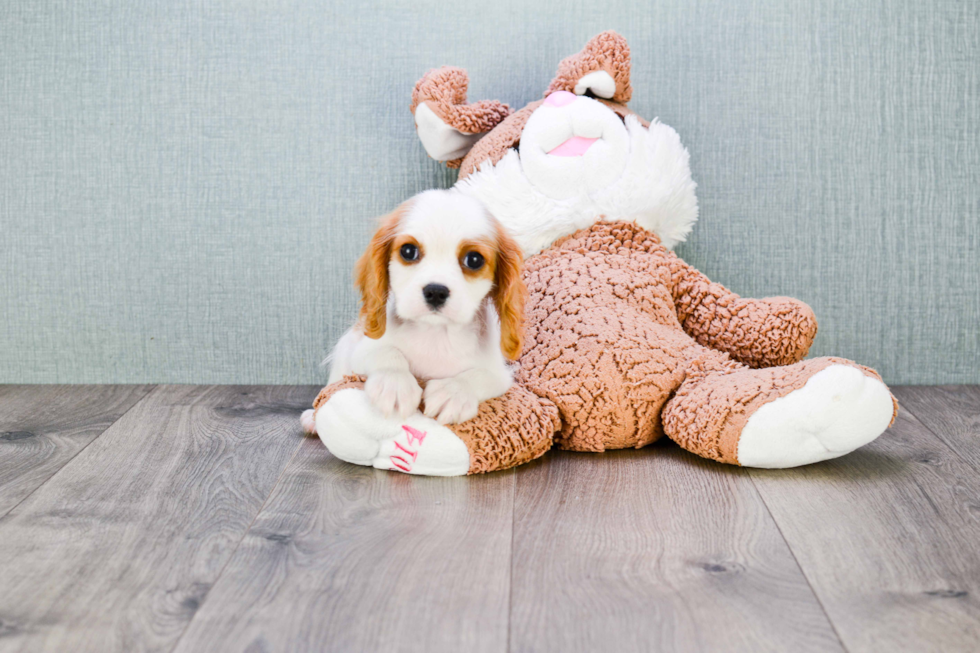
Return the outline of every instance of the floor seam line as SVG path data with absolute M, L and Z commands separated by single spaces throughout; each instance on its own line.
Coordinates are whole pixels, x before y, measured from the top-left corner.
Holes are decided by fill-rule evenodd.
M 516 501 L 518 477 L 518 471 L 514 469 L 513 474 L 514 480 L 511 495 L 511 535 L 510 552 L 508 570 L 508 595 L 507 618 L 507 636 L 505 650 L 509 653 L 512 648 L 511 643 L 513 612 L 513 591 L 515 552 Z
M 91 445 L 98 440 L 110 429 L 143 402 L 159 388 L 160 384 L 152 384 L 148 391 L 100 432 L 60 466 L 54 473 L 32 490 L 19 501 L 0 516 L 0 521 L 10 514 L 43 487 L 49 483 L 59 474 L 76 458 Z
M 795 551 L 783 532 L 781 527 L 757 485 L 754 477 L 751 471 L 746 470 L 746 474 L 752 484 L 753 488 L 769 515 L 780 536 L 790 553 L 797 567 L 831 628 L 831 629 L 844 651 L 850 651 L 837 628 L 827 609 L 799 560 Z

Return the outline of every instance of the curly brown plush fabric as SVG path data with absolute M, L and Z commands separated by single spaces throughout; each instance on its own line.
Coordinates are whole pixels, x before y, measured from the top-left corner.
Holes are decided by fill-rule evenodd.
M 420 103 L 426 102 L 431 110 L 447 124 L 465 134 L 475 134 L 489 131 L 511 114 L 508 105 L 495 100 L 483 100 L 467 105 L 468 75 L 463 68 L 445 66 L 428 72 L 416 83 L 412 96 L 411 110 L 413 114 Z
M 459 179 L 464 179 L 487 161 L 494 165 L 499 162 L 508 151 L 519 145 L 521 133 L 531 113 L 540 106 L 543 100 L 536 101 L 511 114 L 509 107 L 498 102 L 483 101 L 465 106 L 468 77 L 464 69 L 447 66 L 430 71 L 415 85 L 411 107 L 412 113 L 423 100 L 446 123 L 464 133 L 491 132 L 476 142 L 464 158 L 445 162 L 448 167 L 459 168 Z M 634 113 L 625 106 L 631 97 L 629 48 L 624 38 L 611 30 L 593 37 L 581 52 L 563 60 L 545 95 L 561 90 L 572 91 L 583 75 L 602 70 L 608 72 L 616 82 L 616 93 L 610 99 L 596 98 L 623 118 Z M 650 122 L 637 116 L 643 126 L 648 126 Z
M 644 446 L 663 435 L 660 413 L 669 397 L 684 380 L 687 362 L 698 357 L 712 359 L 718 366 L 737 365 L 724 354 L 701 346 L 684 332 L 678 320 L 671 291 L 674 255 L 661 246 L 656 236 L 631 223 L 599 224 L 558 241 L 552 248 L 526 261 L 525 280 L 530 294 L 526 310 L 525 347 L 517 380 L 530 390 L 556 403 L 563 419 L 557 445 L 569 449 L 588 451 Z
M 512 467 L 540 457 L 552 447 L 554 434 L 560 427 L 558 411 L 554 404 L 538 397 L 519 385 L 515 385 L 504 395 L 481 404 L 478 415 L 470 421 L 448 426 L 466 445 L 470 455 L 469 474 L 483 473 Z
M 632 91 L 630 76 L 631 67 L 630 50 L 625 38 L 613 31 L 606 31 L 592 38 L 581 52 L 566 58 L 560 63 L 557 75 L 550 85 L 545 95 L 562 90 L 572 92 L 580 79 L 591 72 L 605 71 L 612 77 L 616 84 L 615 94 L 609 99 L 619 103 L 627 103 L 631 99 Z
M 816 334 L 817 320 L 807 304 L 789 297 L 745 299 L 710 280 L 662 246 L 657 236 L 630 222 L 607 223 L 595 215 L 596 224 L 560 239 L 525 263 L 524 278 L 529 294 L 526 306 L 525 343 L 513 389 L 483 404 L 474 420 L 450 427 L 465 444 L 470 456 L 469 474 L 502 469 L 536 458 L 554 444 L 570 450 L 591 451 L 644 446 L 665 435 L 696 454 L 725 463 L 738 464 L 738 444 L 750 417 L 762 407 L 803 387 L 814 375 L 830 366 L 851 366 L 880 381 L 875 371 L 840 358 L 804 360 Z M 460 68 L 442 68 L 430 72 L 416 85 L 411 110 L 424 101 L 447 124 L 464 133 L 490 132 L 475 142 L 465 157 L 446 164 L 459 167 L 461 181 L 485 164 L 495 165 L 519 146 L 523 128 L 543 99 L 512 113 L 501 103 L 465 104 L 468 79 Z M 629 47 L 621 36 L 607 31 L 592 39 L 580 53 L 564 59 L 546 94 L 574 90 L 585 75 L 605 70 L 616 83 L 612 99 L 598 99 L 624 119 L 632 114 L 646 127 L 650 124 L 624 106 L 631 96 Z M 888 416 L 887 388 L 873 382 L 873 415 L 864 433 L 873 437 Z M 362 383 L 352 376 L 320 393 L 317 406 L 338 390 Z M 742 448 L 748 464 L 768 466 L 750 446 Z M 806 458 L 775 460 L 774 464 L 806 464 Z M 892 421 L 898 405 L 891 397 Z M 779 423 L 768 432 L 781 434 Z
M 563 421 L 557 444 L 563 448 L 586 451 L 645 446 L 665 433 L 687 449 L 716 460 L 737 464 L 736 447 L 741 428 L 757 408 L 800 387 L 818 371 L 833 363 L 850 364 L 877 378 L 874 372 L 842 359 L 825 358 L 792 365 L 806 356 L 817 328 L 811 309 L 801 301 L 784 298 L 746 300 L 716 284 L 663 247 L 656 236 L 632 223 L 600 223 L 565 238 L 526 263 L 525 278 L 529 291 L 525 345 L 518 382 L 557 405 Z M 749 366 L 789 366 L 753 371 Z
M 532 103 L 520 110 L 511 114 L 505 119 L 489 134 L 478 141 L 470 150 L 462 160 L 458 178 L 463 179 L 488 160 L 494 166 L 512 148 L 518 145 L 524 127 L 531 114 L 542 104 L 543 100 Z
M 319 392 L 313 403 L 314 410 L 316 410 L 330 399 L 333 395 L 342 390 L 350 388 L 362 389 L 367 377 L 352 375 L 347 375 L 340 381 L 325 387 Z
M 760 299 L 744 299 L 736 296 L 719 284 L 707 281 L 703 275 L 677 257 L 673 257 L 672 272 L 673 297 L 681 324 L 700 344 L 726 352 L 736 360 L 756 368 L 790 364 L 805 358 L 817 331 L 817 321 L 812 311 L 804 302 L 788 297 L 776 297 Z
M 410 109 L 413 115 L 418 105 L 424 102 L 442 121 L 464 134 L 476 134 L 488 132 L 510 115 L 510 106 L 495 100 L 483 100 L 467 105 L 468 74 L 463 68 L 445 66 L 438 69 L 430 70 L 417 82 L 413 91 Z M 458 168 L 464 159 L 462 158 L 445 161 L 448 168 Z
M 632 223 L 599 223 L 564 238 L 526 262 L 524 277 L 529 293 L 526 309 L 525 342 L 513 388 L 503 396 L 484 403 L 475 419 L 450 427 L 466 444 L 471 457 L 470 474 L 514 466 L 544 454 L 554 441 L 560 448 L 593 452 L 646 445 L 665 435 L 699 456 L 738 465 L 738 439 L 749 418 L 762 406 L 801 387 L 819 371 L 835 364 L 854 366 L 867 376 L 881 380 L 874 371 L 838 357 L 803 361 L 817 329 L 811 309 L 804 303 L 787 298 L 745 299 L 712 282 L 661 245 L 657 236 Z M 351 376 L 321 392 L 316 407 L 342 388 L 360 386 L 362 379 Z

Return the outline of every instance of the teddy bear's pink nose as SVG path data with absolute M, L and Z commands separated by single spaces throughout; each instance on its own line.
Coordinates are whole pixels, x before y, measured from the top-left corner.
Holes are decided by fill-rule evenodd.
M 562 107 L 574 101 L 578 97 L 569 91 L 557 91 L 548 96 L 545 101 L 545 105 L 555 107 Z

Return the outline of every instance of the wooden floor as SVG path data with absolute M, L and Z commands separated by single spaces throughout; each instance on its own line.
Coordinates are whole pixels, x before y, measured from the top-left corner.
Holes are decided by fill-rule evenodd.
M 748 470 L 701 460 L 666 442 L 641 450 L 594 455 L 556 452 L 517 470 L 470 478 L 418 478 L 349 465 L 332 458 L 317 439 L 303 438 L 297 420 L 317 387 L 69 386 L 0 386 L 0 651 L 760 651 L 979 651 L 980 642 L 980 387 L 897 387 L 902 410 L 894 427 L 870 446 L 836 461 L 783 471 Z

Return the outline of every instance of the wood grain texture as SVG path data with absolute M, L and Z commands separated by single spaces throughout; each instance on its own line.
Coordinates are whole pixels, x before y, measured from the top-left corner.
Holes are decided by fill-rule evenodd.
M 980 479 L 974 469 L 903 409 L 894 427 L 868 446 L 834 461 L 788 470 L 750 470 L 754 481 L 848 651 L 976 651 L 980 636 Z
M 905 386 L 892 389 L 900 403 L 906 408 L 936 436 L 980 471 L 980 386 Z
M 413 477 L 346 464 L 332 457 L 317 439 L 309 439 L 288 468 L 282 480 L 178 646 L 176 651 L 506 651 L 513 487 L 512 471 L 477 477 L 445 478 Z
M 514 471 L 469 478 L 416 478 L 349 465 L 334 459 L 316 439 L 302 439 L 296 419 L 318 388 L 162 386 L 141 395 L 137 388 L 0 386 L 0 424 L 9 433 L 37 433 L 0 440 L 1 447 L 41 437 L 51 445 L 0 459 L 16 492 L 33 473 L 39 485 L 0 520 L 0 651 L 429 651 L 724 650 L 973 651 L 980 638 L 980 482 L 974 463 L 978 387 L 898 388 L 902 409 L 895 427 L 869 446 L 835 461 L 789 470 L 745 470 L 702 460 L 667 443 L 645 449 L 596 455 L 556 452 Z M 55 462 L 87 437 L 88 443 L 47 477 Z
M 641 450 L 591 454 L 554 453 L 542 461 L 518 469 L 515 509 L 510 648 L 514 651 L 687 651 L 840 650 L 838 639 L 744 470 L 700 459 L 668 443 Z
M 28 498 L 0 520 L 0 540 L 4 554 L 0 559 L 0 631 L 0 651 L 168 651 L 173 647 L 271 491 L 286 464 L 302 442 L 297 416 L 317 391 L 312 387 L 158 387 Z
M 0 387 L 0 516 L 5 514 L 48 479 L 150 391 L 153 386 L 50 386 L 16 385 Z

